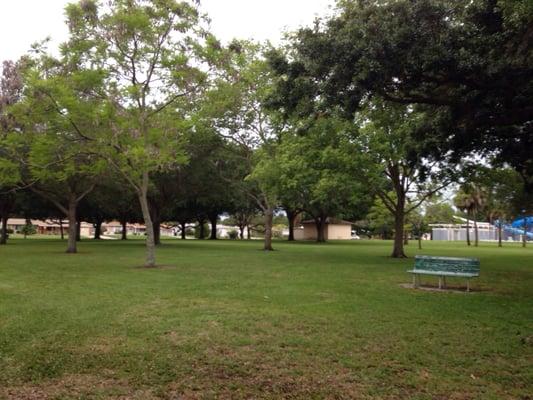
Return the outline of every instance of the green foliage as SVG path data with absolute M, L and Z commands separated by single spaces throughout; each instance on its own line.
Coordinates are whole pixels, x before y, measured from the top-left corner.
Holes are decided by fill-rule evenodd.
M 238 231 L 233 229 L 228 231 L 228 238 L 232 240 L 236 240 L 238 238 L 239 234 L 239 232 Z
M 363 101 L 378 96 L 402 105 L 417 104 L 427 113 L 417 134 L 426 156 L 459 163 L 465 155 L 472 153 L 496 154 L 497 163 L 508 163 L 523 176 L 528 186 L 533 184 L 533 164 L 531 160 L 531 100 L 533 96 L 531 32 L 532 10 L 531 1 L 488 0 L 458 1 L 453 0 L 389 1 L 339 0 L 337 13 L 316 23 L 313 27 L 300 29 L 294 36 L 289 57 L 273 52 L 269 58 L 280 79 L 271 103 L 286 112 L 307 115 L 339 108 L 350 120 Z
M 24 235 L 25 236 L 33 235 L 37 233 L 36 228 L 35 226 L 30 223 L 28 223 L 22 227 L 20 231 L 20 233 Z
M 367 218 L 369 221 L 369 227 L 370 231 L 373 235 L 377 235 L 384 239 L 392 239 L 394 232 L 394 217 L 386 207 L 381 199 L 377 198 L 372 206 L 369 211 Z
M 451 205 L 446 201 L 442 200 L 441 198 L 437 197 L 438 198 L 433 198 L 427 201 L 424 206 L 425 206 L 424 220 L 429 224 L 438 224 L 436 223 L 452 224 L 456 222 L 453 217 L 455 214 L 455 212 Z
M 362 148 L 358 146 L 354 140 L 354 134 L 351 124 L 334 117 L 317 119 L 303 134 L 294 133 L 285 135 L 271 169 L 272 179 L 275 183 L 278 197 L 286 202 L 291 203 L 315 215 L 338 216 L 349 214 L 358 207 L 364 208 L 367 201 L 368 192 L 363 181 L 364 173 L 368 159 Z
M 240 189 L 258 202 L 258 206 L 263 209 L 273 209 L 278 200 L 276 196 L 276 185 L 277 167 L 274 161 L 281 137 L 282 130 L 276 115 L 263 106 L 272 88 L 272 70 L 262 54 L 269 48 L 252 42 L 234 41 L 225 50 L 226 61 L 221 75 L 216 80 L 214 88 L 207 93 L 202 114 L 206 124 L 216 129 L 231 146 L 228 150 L 235 156 L 239 157 L 245 172 L 245 176 Z
M 204 233 L 203 239 L 205 239 L 209 237 L 211 230 L 209 224 L 205 223 L 201 226 L 201 225 L 197 223 L 194 228 L 194 236 L 196 239 L 200 239 L 202 226 L 203 228 L 203 235 Z

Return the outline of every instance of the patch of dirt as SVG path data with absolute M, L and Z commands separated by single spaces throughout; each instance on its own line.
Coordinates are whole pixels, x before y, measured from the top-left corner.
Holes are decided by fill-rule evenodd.
M 469 292 L 467 291 L 466 287 L 457 286 L 453 286 L 447 285 L 447 288 L 438 289 L 438 286 L 427 285 L 419 286 L 416 289 L 412 283 L 405 283 L 398 286 L 407 289 L 420 290 L 434 292 L 451 293 L 474 293 L 488 290 L 482 290 L 478 288 L 471 288 Z
M 136 389 L 130 386 L 127 381 L 110 378 L 103 378 L 92 375 L 74 374 L 69 374 L 57 379 L 50 380 L 35 385 L 29 384 L 0 389 L 0 398 L 8 400 L 44 400 L 67 399 L 90 399 L 121 400 L 154 400 L 159 399 L 149 389 Z
M 87 342 L 83 345 L 81 349 L 81 353 L 84 353 L 91 352 L 89 353 L 107 354 L 111 353 L 115 348 L 119 347 L 123 340 L 124 339 L 112 337 L 103 337 L 101 338 L 97 338 Z
M 293 360 L 289 358 L 279 359 L 270 359 L 269 355 L 257 351 L 251 346 L 243 346 L 237 351 L 230 348 L 221 347 L 213 348 L 201 356 L 192 366 L 194 373 L 181 381 L 170 384 L 167 388 L 164 400 L 189 400 L 209 398 L 227 399 L 274 398 L 290 398 L 299 399 L 318 398 L 361 399 L 363 390 L 361 384 L 351 371 L 335 363 L 330 363 L 326 366 L 315 363 L 312 359 L 300 360 Z
M 152 267 L 142 266 L 137 266 L 133 267 L 133 269 L 137 269 L 149 271 L 154 270 L 164 270 L 177 269 L 177 266 L 171 265 L 157 265 Z

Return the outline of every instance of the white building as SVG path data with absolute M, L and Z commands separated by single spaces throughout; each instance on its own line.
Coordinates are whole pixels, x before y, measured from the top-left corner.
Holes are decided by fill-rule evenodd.
M 453 217 L 460 221 L 458 224 L 432 224 L 428 225 L 432 228 L 432 240 L 441 241 L 466 241 L 467 235 L 467 219 L 459 217 Z M 498 228 L 487 222 L 477 222 L 478 232 L 478 237 L 480 241 L 489 241 L 498 240 Z M 474 241 L 474 221 L 468 219 L 468 224 L 470 228 L 470 239 Z

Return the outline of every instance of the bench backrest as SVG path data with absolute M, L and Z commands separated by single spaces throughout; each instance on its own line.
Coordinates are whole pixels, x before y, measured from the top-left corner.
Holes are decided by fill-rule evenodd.
M 434 257 L 429 256 L 415 256 L 415 263 L 414 270 L 434 271 L 443 272 L 441 271 L 459 273 L 479 274 L 480 268 L 480 264 L 479 259 L 471 258 Z

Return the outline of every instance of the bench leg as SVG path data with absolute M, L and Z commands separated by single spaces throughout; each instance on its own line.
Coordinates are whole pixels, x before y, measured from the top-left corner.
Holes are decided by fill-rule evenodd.
M 418 274 L 413 274 L 413 286 L 414 288 L 418 288 L 419 286 L 419 278 Z
M 470 292 L 470 279 L 467 278 L 467 292 Z
M 439 276 L 439 287 L 438 285 L 439 289 L 442 289 L 442 278 L 443 277 Z
M 447 287 L 446 278 L 447 277 L 443 276 L 443 288 L 446 289 Z

